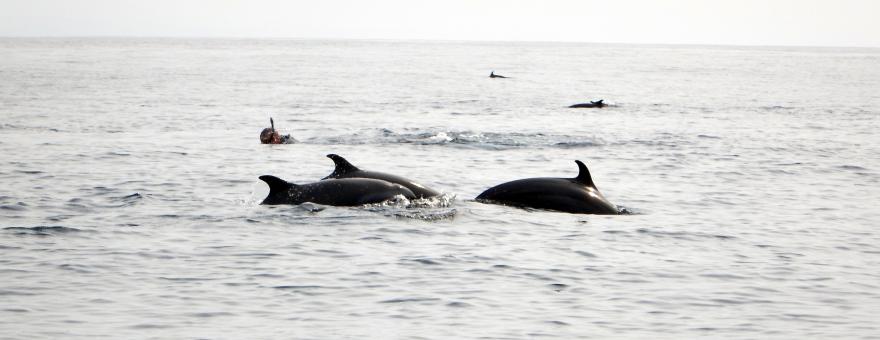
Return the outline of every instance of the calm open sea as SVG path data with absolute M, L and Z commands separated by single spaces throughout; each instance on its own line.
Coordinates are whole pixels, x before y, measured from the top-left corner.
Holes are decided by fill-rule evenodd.
M 373 41 L 121 39 L 6 39 L 0 46 L 0 339 L 183 339 L 493 339 L 574 338 L 879 339 L 880 332 L 880 49 L 868 49 Z M 353 208 L 258 205 L 269 189 L 257 177 L 268 173 L 296 183 L 314 182 L 333 171 L 327 153 L 341 154 L 358 167 L 405 176 L 447 193 L 430 205 L 391 204 Z M 576 215 L 474 203 L 480 191 L 503 182 L 526 177 L 574 177 L 577 159 L 586 162 L 605 197 L 633 214 L 617 216 Z M 269 117 L 300 142 L 292 145 L 261 145 L 257 139 Z M 568 109 L 567 105 L 603 98 L 613 106 L 602 109 Z M 510 79 L 488 79 L 491 70 Z

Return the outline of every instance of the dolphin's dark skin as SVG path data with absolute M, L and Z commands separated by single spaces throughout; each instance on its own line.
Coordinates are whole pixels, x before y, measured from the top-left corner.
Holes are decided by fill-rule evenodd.
M 401 185 L 407 188 L 413 192 L 417 198 L 429 198 L 440 195 L 440 193 L 406 178 L 390 174 L 379 172 L 361 170 L 348 162 L 347 160 L 340 156 L 335 154 L 329 154 L 326 156 L 335 162 L 335 168 L 333 172 L 323 179 L 356 178 L 369 178 L 382 180 Z
M 589 103 L 585 103 L 575 104 L 568 107 L 570 108 L 601 108 L 607 105 L 602 102 L 605 101 L 601 99 L 597 101 L 592 101 Z
M 414 199 L 415 195 L 408 189 L 400 185 L 381 180 L 364 178 L 333 179 L 300 185 L 287 182 L 274 176 L 266 175 L 258 177 L 270 186 L 270 192 L 261 204 L 271 205 L 286 204 L 298 205 L 307 202 L 325 205 L 340 206 L 356 206 L 383 202 L 399 195 L 409 199 Z
M 508 78 L 508 77 L 500 75 L 498 75 L 494 74 L 494 71 L 491 72 L 489 77 L 492 78 Z
M 498 185 L 485 191 L 478 196 L 476 200 L 487 203 L 494 203 L 519 207 L 526 207 L 559 211 L 580 214 L 617 214 L 621 212 L 601 194 L 593 182 L 588 169 L 581 161 L 576 160 L 579 170 L 578 176 L 574 178 L 532 178 L 516 180 Z

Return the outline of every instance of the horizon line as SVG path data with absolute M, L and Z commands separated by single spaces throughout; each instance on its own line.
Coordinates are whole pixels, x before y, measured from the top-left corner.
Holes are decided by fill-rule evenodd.
M 235 40 L 289 40 L 312 41 L 339 41 L 426 42 L 464 43 L 552 43 L 575 44 L 610 45 L 636 45 L 659 46 L 691 46 L 714 47 L 749 47 L 772 48 L 841 48 L 864 49 L 880 49 L 880 45 L 876 46 L 856 45 L 827 45 L 779 44 L 753 44 L 731 43 L 698 43 L 694 42 L 686 43 L 660 42 L 608 42 L 564 40 L 519 40 L 453 39 L 415 38 L 335 37 L 303 37 L 281 36 L 196 36 L 130 35 L 0 35 L 0 39 L 104 39 L 108 38 L 123 39 L 176 39 Z

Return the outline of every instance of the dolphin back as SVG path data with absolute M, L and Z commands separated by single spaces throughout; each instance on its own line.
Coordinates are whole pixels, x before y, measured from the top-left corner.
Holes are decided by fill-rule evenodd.
M 595 188 L 586 186 L 572 179 L 564 178 L 529 178 L 503 183 L 488 189 L 475 198 L 476 200 L 488 203 L 494 203 L 518 207 L 524 207 L 559 211 L 571 213 L 586 214 L 618 214 L 619 210 L 599 193 Z
M 393 198 L 399 195 L 410 200 L 416 198 L 412 191 L 403 186 L 382 180 L 365 178 L 351 178 L 322 180 L 317 182 L 299 185 L 287 182 L 274 176 L 265 175 L 259 177 L 270 186 L 270 192 L 262 203 L 267 205 L 288 204 L 296 205 L 308 202 L 319 204 L 337 206 L 355 206 L 367 204 L 379 203 Z
M 382 180 L 400 185 L 412 191 L 417 198 L 431 198 L 440 195 L 440 193 L 434 190 L 406 178 L 392 174 L 370 171 L 360 171 L 352 174 L 352 176 L 363 178 L 368 178 Z
M 377 179 L 401 185 L 413 192 L 417 198 L 428 198 L 437 196 L 441 193 L 404 177 L 386 173 L 373 171 L 364 171 L 353 165 L 341 156 L 334 154 L 330 154 L 326 156 L 334 161 L 335 167 L 333 172 L 323 179 L 363 178 Z
M 337 206 L 354 206 L 384 202 L 399 195 L 410 200 L 416 198 L 412 191 L 403 186 L 382 180 L 366 178 L 343 178 L 341 179 L 329 179 L 307 184 L 300 186 L 300 191 L 297 195 L 298 201 Z
M 529 178 L 503 183 L 488 189 L 475 198 L 479 201 L 521 207 L 526 207 L 584 214 L 620 214 L 619 210 L 602 195 L 596 187 L 585 164 L 576 159 L 579 171 L 578 176 L 573 178 Z

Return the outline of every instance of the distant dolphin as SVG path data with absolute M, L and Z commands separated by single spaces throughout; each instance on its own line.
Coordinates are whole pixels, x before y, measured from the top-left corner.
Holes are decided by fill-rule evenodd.
M 329 154 L 326 156 L 335 162 L 335 168 L 333 172 L 323 179 L 355 178 L 369 178 L 382 180 L 401 185 L 409 189 L 419 198 L 428 198 L 440 195 L 440 193 L 424 186 L 409 179 L 394 175 L 380 172 L 368 171 L 361 170 L 347 161 L 347 160 L 340 156 L 335 154 Z
M 334 179 L 299 185 L 287 182 L 274 176 L 266 175 L 258 177 L 270 186 L 270 192 L 261 204 L 271 205 L 286 204 L 298 205 L 307 202 L 325 205 L 340 206 L 356 206 L 383 202 L 400 195 L 408 199 L 412 199 L 416 196 L 408 189 L 400 185 L 381 180 L 364 178 Z
M 571 213 L 584 214 L 617 214 L 621 212 L 601 194 L 593 182 L 588 169 L 581 161 L 576 160 L 579 170 L 578 176 L 574 178 L 532 178 L 516 180 L 498 185 L 483 192 L 475 199 L 487 203 L 495 203 L 519 207 L 526 207 L 553 210 Z
M 494 74 L 494 71 L 491 72 L 489 77 L 492 78 L 508 78 L 508 77 L 500 75 L 498 75 Z
M 601 99 L 597 101 L 592 101 L 589 103 L 585 103 L 575 104 L 568 107 L 570 108 L 601 108 L 607 105 L 603 103 L 604 99 Z

